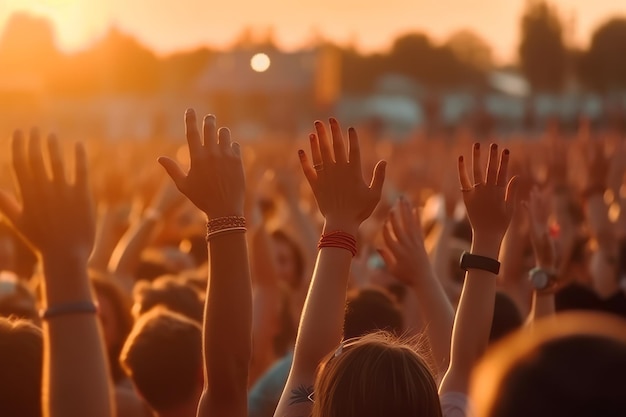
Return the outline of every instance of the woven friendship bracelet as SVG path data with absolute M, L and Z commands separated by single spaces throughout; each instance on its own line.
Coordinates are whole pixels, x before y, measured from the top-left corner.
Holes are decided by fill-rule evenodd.
M 238 232 L 247 232 L 246 224 L 246 220 L 244 217 L 236 216 L 228 216 L 226 217 L 221 217 L 212 219 L 207 222 L 207 241 L 217 235 Z
M 340 231 L 335 231 L 323 234 L 318 244 L 318 249 L 321 249 L 325 247 L 332 247 L 337 248 L 344 249 L 352 253 L 352 257 L 356 256 L 357 252 L 357 242 L 355 237 L 350 234 L 346 232 Z
M 92 301 L 81 301 L 68 303 L 51 306 L 44 310 L 40 311 L 40 315 L 41 319 L 46 320 L 61 316 L 81 314 L 96 314 L 98 311 L 98 306 Z

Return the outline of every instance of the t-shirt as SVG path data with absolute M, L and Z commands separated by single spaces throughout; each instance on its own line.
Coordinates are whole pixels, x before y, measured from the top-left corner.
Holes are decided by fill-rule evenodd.
M 442 412 L 443 417 L 469 417 L 473 416 L 469 409 L 469 403 L 467 395 L 463 393 L 457 392 L 448 392 L 440 395 L 440 401 Z
M 248 417 L 272 417 L 277 406 L 285 386 L 291 367 L 293 359 L 293 351 L 274 364 L 253 386 L 248 395 Z

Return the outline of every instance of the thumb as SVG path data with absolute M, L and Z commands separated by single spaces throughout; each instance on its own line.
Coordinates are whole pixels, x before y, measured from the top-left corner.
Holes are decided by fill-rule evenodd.
M 161 164 L 179 189 L 180 190 L 182 182 L 186 176 L 182 170 L 177 162 L 172 159 L 168 157 L 159 157 L 158 160 L 159 164 Z
M 385 161 L 379 161 L 375 168 L 374 167 L 374 172 L 372 180 L 370 184 L 370 189 L 374 190 L 379 200 L 381 195 L 385 177 L 387 162 Z
M 505 200 L 507 211 L 509 215 L 513 215 L 519 204 L 518 200 L 519 186 L 520 181 L 519 180 L 519 176 L 514 176 L 509 182 L 506 189 Z

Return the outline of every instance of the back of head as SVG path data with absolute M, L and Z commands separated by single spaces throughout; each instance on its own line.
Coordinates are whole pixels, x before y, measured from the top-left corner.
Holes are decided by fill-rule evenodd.
M 181 315 L 158 307 L 140 317 L 123 347 L 120 360 L 125 371 L 144 400 L 158 413 L 182 407 L 190 401 L 198 401 L 197 395 L 202 386 L 202 337 L 200 324 Z
M 471 397 L 480 417 L 514 417 L 531 416 L 540 417 L 622 415 L 626 409 L 626 321 L 596 313 L 569 313 L 539 323 L 532 331 L 522 331 L 515 333 L 498 344 L 487 354 L 475 371 L 472 383 Z
M 42 413 L 41 392 L 43 349 L 43 339 L 40 329 L 28 322 L 23 320 L 13 321 L 0 317 L 0 407 L 2 415 L 26 417 L 41 417 Z
M 203 302 L 199 291 L 193 286 L 183 280 L 175 276 L 163 276 L 151 283 L 144 281 L 139 282 L 135 287 L 133 293 L 134 302 L 133 311 L 134 316 L 138 317 L 155 307 L 160 306 L 164 307 L 171 311 L 181 314 L 195 321 L 201 322 L 203 318 Z
M 363 336 L 369 333 L 380 331 L 385 331 L 398 336 L 403 333 L 403 320 L 402 313 L 389 296 L 380 290 L 376 289 L 362 289 L 350 293 L 347 300 L 346 311 L 344 322 L 344 339 L 351 339 Z
M 401 416 L 442 417 L 436 383 L 426 363 L 410 345 L 402 343 L 388 334 L 377 333 L 365 336 L 355 341 L 343 344 L 338 352 L 330 356 L 320 368 L 315 386 L 313 417 L 376 417 Z

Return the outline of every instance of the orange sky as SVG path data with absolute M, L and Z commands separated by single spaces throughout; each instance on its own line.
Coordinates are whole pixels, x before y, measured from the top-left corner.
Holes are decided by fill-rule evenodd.
M 277 42 L 285 48 L 294 48 L 304 44 L 316 30 L 326 37 L 342 43 L 357 39 L 357 45 L 363 50 L 383 49 L 394 35 L 413 30 L 425 30 L 437 39 L 443 39 L 456 29 L 469 28 L 483 36 L 492 45 L 499 61 L 508 61 L 515 57 L 518 34 L 518 18 L 525 0 L 263 0 L 223 0 L 221 6 L 211 6 L 220 0 L 0 0 L 0 27 L 5 22 L 8 15 L 15 10 L 28 10 L 52 18 L 57 27 L 59 42 L 64 49 L 71 50 L 83 47 L 96 38 L 112 23 L 136 36 L 145 43 L 162 53 L 194 47 L 200 44 L 225 46 L 232 42 L 245 26 L 250 25 L 261 31 L 273 26 Z M 612 15 L 626 16 L 626 2 L 622 0 L 552 0 L 566 16 L 576 15 L 575 39 L 583 44 L 591 31 L 600 23 Z

